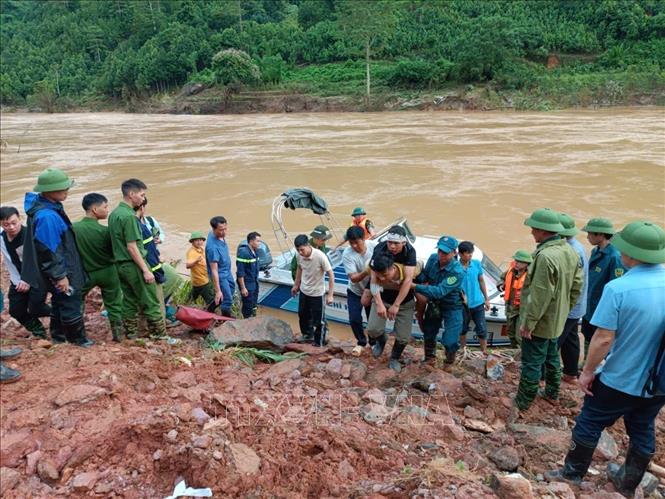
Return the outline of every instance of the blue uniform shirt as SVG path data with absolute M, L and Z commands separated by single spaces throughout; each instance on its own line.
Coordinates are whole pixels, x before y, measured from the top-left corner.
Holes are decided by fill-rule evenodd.
M 217 238 L 212 231 L 208 235 L 205 248 L 206 258 L 206 262 L 208 273 L 212 279 L 212 274 L 210 266 L 210 262 L 216 262 L 218 265 L 218 273 L 220 281 L 233 281 L 231 269 L 231 260 L 228 247 L 225 241 Z
M 467 268 L 466 269 L 460 263 L 464 276 L 462 283 L 462 288 L 466 296 L 467 302 L 467 306 L 470 308 L 475 308 L 485 303 L 485 299 L 480 286 L 479 277 L 483 275 L 483 269 L 480 261 L 473 259 L 471 259 Z
M 579 256 L 583 271 L 584 277 L 583 287 L 579 298 L 568 316 L 569 319 L 580 319 L 585 313 L 587 305 L 588 270 L 588 260 L 585 253 L 584 248 L 581 243 L 574 238 L 567 239 L 567 241 Z
M 587 321 L 590 321 L 599 302 L 603 293 L 604 286 L 613 279 L 620 277 L 624 274 L 625 270 L 621 262 L 621 257 L 619 252 L 612 244 L 608 244 L 605 248 L 601 249 L 596 247 L 592 250 L 588 264 L 587 308 L 584 317 Z
M 630 395 L 641 396 L 649 370 L 653 365 L 662 336 L 665 332 L 665 266 L 650 264 L 642 264 L 632 268 L 620 279 L 614 280 L 607 284 L 591 321 L 594 326 L 615 332 L 615 340 L 603 365 L 595 373 L 601 373 L 601 382 L 614 389 Z
M 244 278 L 245 287 L 250 291 L 254 290 L 258 285 L 259 263 L 256 253 L 247 245 L 243 244 L 237 249 L 236 266 L 237 269 L 236 278 Z
M 438 258 L 438 254 L 434 253 L 429 258 L 423 270 L 415 279 L 417 284 L 415 288 L 416 293 L 422 294 L 430 300 L 437 300 L 443 309 L 457 309 L 462 307 L 462 301 L 460 293 L 461 286 L 464 276 L 462 266 L 458 260 L 454 259 L 445 267 L 441 270 Z M 428 285 L 421 284 L 426 282 Z

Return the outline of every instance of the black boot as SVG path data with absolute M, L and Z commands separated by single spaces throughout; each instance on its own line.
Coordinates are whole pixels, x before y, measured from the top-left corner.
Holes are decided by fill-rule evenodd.
M 38 318 L 33 318 L 24 324 L 24 326 L 33 336 L 42 339 L 47 339 L 47 334 L 41 322 Z
M 401 365 L 399 360 L 406 346 L 406 343 L 400 343 L 396 341 L 393 346 L 389 363 L 390 368 L 397 372 L 401 372 Z
M 426 363 L 434 361 L 436 358 L 436 338 L 427 339 L 427 337 L 424 341 L 424 357 L 423 362 Z
M 87 348 L 95 344 L 94 342 L 86 337 L 84 323 L 82 318 L 73 323 L 69 324 L 63 324 L 63 327 L 67 341 L 78 346 Z
M 376 337 L 375 343 L 372 347 L 372 355 L 375 359 L 376 358 L 380 357 L 383 352 L 387 340 L 385 332 L 383 335 L 377 338 Z
M 445 357 L 445 361 L 444 359 L 445 364 L 446 364 L 450 365 L 454 363 L 456 356 L 456 352 L 453 352 L 446 350 Z
M 325 346 L 326 342 L 325 333 L 325 328 L 321 327 L 323 328 L 317 328 L 314 333 L 313 338 L 313 345 L 317 347 L 321 347 Z
M 112 338 L 114 342 L 121 342 L 123 337 L 123 325 L 121 321 L 111 321 L 110 324 L 112 334 Z
M 65 343 L 67 340 L 64 332 L 63 327 L 59 319 L 51 316 L 50 320 L 49 331 L 51 338 L 52 343 L 56 344 L 59 343 Z
M 640 483 L 649 464 L 653 454 L 642 454 L 630 446 L 627 453 L 624 465 L 620 467 L 616 464 L 612 463 L 608 465 L 608 476 L 618 491 L 622 494 L 632 497 L 636 488 Z
M 545 473 L 545 478 L 549 481 L 568 481 L 578 485 L 586 473 L 591 463 L 596 446 L 590 447 L 572 440 L 570 449 L 566 455 L 563 468 L 555 471 L 549 471 Z

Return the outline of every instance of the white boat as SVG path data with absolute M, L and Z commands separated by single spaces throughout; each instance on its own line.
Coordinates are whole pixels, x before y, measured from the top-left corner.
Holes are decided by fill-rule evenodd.
M 338 242 L 342 242 L 346 228 L 342 229 L 328 210 L 325 202 L 311 191 L 303 188 L 290 190 L 276 198 L 273 202 L 271 219 L 275 236 L 279 246 L 279 254 L 273 259 L 266 247 L 267 254 L 263 255 L 264 263 L 259 275 L 260 286 L 259 295 L 259 305 L 298 313 L 298 298 L 291 295 L 293 283 L 290 267 L 290 263 L 296 252 L 291 238 L 285 228 L 282 217 L 283 207 L 311 209 L 321 219 L 312 225 L 323 224 L 330 228 Z M 476 246 L 473 257 L 481 262 L 491 306 L 486 315 L 488 330 L 488 346 L 510 345 L 506 332 L 505 303 L 501 294 L 496 288 L 501 271 L 499 267 Z M 326 306 L 325 315 L 327 320 L 349 325 L 346 293 L 348 278 L 342 264 L 342 248 L 328 253 L 334 272 L 335 279 L 333 304 Z M 424 263 L 436 250 L 437 236 L 417 236 L 412 233 L 405 218 L 401 218 L 377 232 L 374 239 L 380 241 L 384 239 L 389 228 L 394 225 L 399 225 L 405 228 L 409 240 L 416 250 L 417 258 Z M 473 330 L 468 333 L 467 344 L 477 346 L 478 342 Z M 422 334 L 414 318 L 412 335 L 417 338 L 422 338 Z M 302 193 L 310 193 L 315 201 L 310 204 Z M 392 332 L 393 323 L 389 320 L 386 327 L 387 332 Z M 291 196 L 295 191 L 301 198 L 294 201 Z

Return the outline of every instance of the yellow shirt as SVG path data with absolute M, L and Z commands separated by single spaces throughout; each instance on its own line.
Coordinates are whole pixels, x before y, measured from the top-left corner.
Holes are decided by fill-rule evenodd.
M 187 252 L 187 264 L 190 264 L 196 261 L 200 256 L 203 259 L 190 268 L 192 285 L 194 287 L 199 287 L 208 284 L 209 280 L 206 264 L 205 253 L 205 248 L 200 248 L 191 247 Z

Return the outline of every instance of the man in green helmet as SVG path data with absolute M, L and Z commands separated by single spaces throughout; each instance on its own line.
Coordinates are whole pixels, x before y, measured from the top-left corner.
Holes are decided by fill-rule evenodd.
M 559 234 L 564 228 L 559 219 L 559 213 L 546 208 L 534 211 L 523 223 L 531 228 L 531 233 L 537 245 L 533 257 L 533 261 L 528 270 L 521 297 L 519 334 L 522 340 L 521 376 L 517 393 L 515 397 L 515 406 L 518 411 L 527 411 L 537 394 L 541 375 L 544 365 L 546 387 L 543 395 L 546 400 L 553 402 L 558 399 L 561 379 L 561 370 L 557 339 L 561 333 L 569 313 L 580 295 L 583 283 L 583 275 L 578 254 Z
M 44 170 L 39 176 L 34 192 L 26 193 L 24 207 L 27 217 L 27 226 L 28 236 L 24 244 L 24 263 L 21 276 L 32 288 L 51 292 L 51 334 L 55 342 L 67 341 L 85 348 L 95 343 L 86 337 L 82 312 L 82 293 L 87 277 L 76 243 L 75 235 L 69 218 L 65 213 L 62 203 L 67 199 L 69 190 L 74 183 L 62 170 L 53 168 Z
M 519 318 L 521 294 L 523 288 L 527 270 L 533 259 L 530 252 L 519 248 L 513 256 L 513 260 L 506 271 L 501 274 L 499 284 L 497 288 L 504 293 L 506 322 L 506 332 L 511 344 L 511 348 L 516 348 L 520 346 L 521 342 L 521 338 L 518 333 L 519 325 Z

